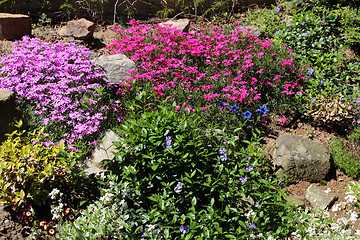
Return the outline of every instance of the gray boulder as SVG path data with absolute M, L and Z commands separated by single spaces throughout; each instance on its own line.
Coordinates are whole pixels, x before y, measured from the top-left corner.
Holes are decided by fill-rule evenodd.
M 0 89 L 0 142 L 4 141 L 7 137 L 5 135 L 6 133 L 10 133 L 15 130 L 14 126 L 13 125 L 14 121 L 19 120 L 20 116 L 20 112 L 17 108 L 15 100 L 15 93 L 6 89 Z
M 96 27 L 94 23 L 83 18 L 80 19 L 67 22 L 67 25 L 62 27 L 59 31 L 59 36 L 73 37 L 77 39 L 83 40 L 87 40 L 92 37 Z
M 190 20 L 188 19 L 173 19 L 175 20 L 171 20 L 161 23 L 160 22 L 160 26 L 167 27 L 175 28 L 183 31 L 184 32 L 188 32 L 190 28 Z
M 106 171 L 103 166 L 101 162 L 104 160 L 111 160 L 115 157 L 114 152 L 117 152 L 115 145 L 114 147 L 114 142 L 118 141 L 120 137 L 114 132 L 110 130 L 106 130 L 105 132 L 105 136 L 103 137 L 99 147 L 96 147 L 91 156 L 91 157 L 86 160 L 84 165 L 83 168 L 84 168 L 86 173 L 90 175 L 90 174 L 94 174 Z
M 338 197 L 334 194 L 330 192 L 327 192 L 321 188 L 317 186 L 312 184 L 306 189 L 306 193 L 305 197 L 310 203 L 314 208 L 319 207 L 325 207 L 327 208 L 334 203 L 334 202 L 337 198 Z
M 295 206 L 304 207 L 305 207 L 305 203 L 303 199 L 298 196 L 294 195 L 288 195 L 286 199 L 286 201 Z
M 105 80 L 112 83 L 119 84 L 120 82 L 124 82 L 130 74 L 129 75 L 129 70 L 137 68 L 134 62 L 125 55 L 123 54 L 114 54 L 116 55 L 104 56 L 100 56 L 100 57 L 93 60 L 94 64 L 95 64 L 101 67 L 105 72 Z
M 330 170 L 330 151 L 323 145 L 301 137 L 292 135 L 281 135 L 276 141 L 276 147 L 273 156 L 273 161 L 275 168 L 276 174 L 286 174 L 290 181 L 296 182 L 303 180 L 303 181 L 316 182 L 323 180 Z

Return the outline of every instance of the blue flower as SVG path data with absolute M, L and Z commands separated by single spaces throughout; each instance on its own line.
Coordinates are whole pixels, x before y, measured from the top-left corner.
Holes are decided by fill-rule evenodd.
M 228 159 L 228 155 L 226 154 L 220 156 L 221 160 L 222 161 L 226 161 Z
M 250 119 L 250 118 L 252 114 L 250 111 L 247 111 L 243 113 L 244 119 Z
M 309 20 L 311 18 L 307 17 L 306 16 L 306 20 Z
M 287 25 L 287 26 L 291 26 L 291 25 L 290 21 Z
M 246 176 L 242 176 L 238 179 L 242 182 L 240 183 L 244 183 L 247 182 L 247 177 Z
M 281 20 L 281 22 L 285 22 L 287 20 L 285 18 Z
M 219 149 L 219 153 L 221 154 L 225 154 L 227 150 L 226 149 L 224 146 L 223 148 Z
M 281 10 L 279 9 L 281 8 L 277 7 L 276 6 L 275 11 L 279 12 Z
M 251 223 L 246 227 L 250 228 L 254 228 L 255 229 L 256 228 L 255 223 Z
M 247 165 L 246 168 L 246 170 L 251 171 L 253 170 L 253 167 L 251 165 Z
M 172 140 L 171 136 L 166 136 L 166 140 L 164 148 L 166 148 L 170 147 L 171 149 L 172 145 Z
M 189 232 L 189 225 L 182 225 L 180 229 L 180 231 L 183 235 L 184 234 Z
M 183 186 L 183 183 L 182 182 L 178 182 L 174 190 L 181 190 Z
M 305 25 L 305 24 L 304 20 L 302 23 L 301 21 L 301 25 Z
M 307 32 L 303 32 L 305 33 L 302 33 L 302 36 L 307 36 Z
M 237 113 L 237 109 L 238 109 L 237 105 L 233 105 L 232 107 L 231 105 L 230 111 L 234 111 L 232 112 Z
M 275 35 L 279 35 L 279 33 L 281 32 L 277 31 L 276 30 Z
M 256 110 L 256 112 L 260 112 L 259 116 L 261 117 L 262 116 L 267 112 L 269 111 L 266 106 L 261 106 L 260 109 Z
M 220 108 L 222 109 L 229 104 L 226 104 L 228 103 L 223 102 L 220 103 Z

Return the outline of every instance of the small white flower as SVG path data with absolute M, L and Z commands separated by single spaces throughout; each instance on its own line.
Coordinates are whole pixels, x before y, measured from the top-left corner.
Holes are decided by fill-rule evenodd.
M 251 210 L 244 215 L 246 216 L 244 217 L 249 218 L 253 216 L 256 216 L 256 214 L 253 210 L 249 209 Z
M 360 235 L 360 229 L 358 229 L 355 231 L 355 235 Z
M 309 235 L 310 236 L 316 235 L 315 234 L 315 230 L 317 230 L 313 227 L 308 227 L 306 231 Z
M 331 230 L 333 230 L 335 232 L 339 231 L 340 227 L 339 224 L 335 223 L 334 223 L 329 224 L 331 225 Z
M 150 224 L 148 225 L 147 226 L 148 229 L 147 229 L 149 232 L 153 230 L 155 227 L 155 225 Z
M 54 188 L 49 194 L 50 198 L 54 200 L 59 193 L 60 197 L 62 196 L 62 193 L 60 193 L 60 190 L 56 188 Z
M 345 200 L 349 203 L 356 203 L 357 202 L 357 198 L 355 196 L 348 192 L 346 192 Z
M 350 216 L 349 220 L 353 223 L 355 223 L 357 221 L 358 217 L 358 216 L 357 212 L 353 211 L 350 211 Z
M 98 200 L 105 202 L 106 204 L 106 202 L 110 202 L 111 201 L 111 197 L 114 195 L 111 193 L 107 193 L 103 196 L 99 198 L 101 199 Z
M 337 211 L 341 210 L 341 204 L 339 203 L 337 204 L 336 204 L 330 209 L 334 212 L 338 212 Z
M 331 189 L 329 188 L 327 188 L 324 192 L 328 194 L 329 193 L 331 192 Z

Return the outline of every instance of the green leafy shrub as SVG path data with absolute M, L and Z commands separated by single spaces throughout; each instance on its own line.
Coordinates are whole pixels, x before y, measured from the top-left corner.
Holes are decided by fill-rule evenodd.
M 277 13 L 266 16 L 265 25 L 265 31 L 271 34 L 274 39 L 288 45 L 293 51 L 292 55 L 296 58 L 314 67 L 319 67 L 324 68 L 326 64 L 327 71 L 336 69 L 336 64 L 339 63 L 342 58 L 341 45 L 337 37 L 335 36 L 331 27 L 316 11 L 306 11 L 302 10 L 291 10 L 285 15 L 278 11 L 272 10 Z
M 44 203 L 47 197 L 48 191 L 45 187 L 48 182 L 60 177 L 66 175 L 74 163 L 73 161 L 75 156 L 73 152 L 66 151 L 63 144 L 46 147 L 46 142 L 43 141 L 43 130 L 26 133 L 26 130 L 17 130 L 10 134 L 8 138 L 0 147 L 0 189 L 1 203 L 6 203 L 15 207 L 19 206 L 23 203 L 29 200 L 39 204 Z M 21 126 L 22 122 L 17 123 L 17 127 Z
M 142 213 L 128 221 L 133 224 L 124 227 L 124 232 L 128 235 L 127 239 L 138 239 L 142 236 L 154 239 L 188 239 L 197 238 L 204 239 L 225 238 L 233 239 L 241 237 L 245 239 L 251 236 L 272 235 L 284 239 L 291 232 L 291 209 L 283 201 L 284 193 L 281 188 L 285 182 L 271 174 L 271 166 L 269 162 L 260 151 L 256 138 L 251 142 L 247 142 L 247 147 L 239 147 L 236 140 L 236 133 L 231 136 L 226 135 L 222 129 L 215 130 L 209 124 L 206 129 L 197 127 L 201 119 L 190 121 L 186 115 L 179 118 L 177 114 L 165 107 L 158 106 L 160 110 L 142 113 L 138 119 L 128 119 L 123 125 L 119 133 L 121 137 L 116 144 L 119 151 L 113 161 L 107 163 L 108 167 L 119 176 L 119 181 L 124 183 L 137 194 L 128 203 L 128 209 L 136 209 Z
M 359 137 L 360 127 L 355 128 L 353 133 L 350 134 L 347 139 L 343 139 L 339 137 L 335 137 L 332 142 L 330 150 L 331 150 L 332 158 L 336 167 L 337 167 L 344 171 L 347 175 L 355 178 L 359 176 L 360 170 L 360 164 L 359 157 L 360 157 L 358 153 L 360 149 L 359 141 Z

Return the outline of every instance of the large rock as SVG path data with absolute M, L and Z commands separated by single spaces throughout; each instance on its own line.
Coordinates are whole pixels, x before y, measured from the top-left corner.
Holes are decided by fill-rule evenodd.
M 325 207 L 327 208 L 334 203 L 334 202 L 337 198 L 338 197 L 334 194 L 330 192 L 327 192 L 321 188 L 317 186 L 312 184 L 306 189 L 306 193 L 305 197 L 310 203 L 314 208 L 319 207 Z
M 190 28 L 190 20 L 188 19 L 174 19 L 176 20 L 171 20 L 164 22 L 160 24 L 161 26 L 175 28 L 183 31 L 184 32 L 188 32 Z
M 132 69 L 135 69 L 136 67 L 135 63 L 125 55 L 123 54 L 114 54 L 116 55 L 104 56 L 100 56 L 100 57 L 93 60 L 94 63 L 102 68 L 105 72 L 105 79 L 107 82 L 111 82 L 117 84 L 126 80 L 126 78 L 130 75 L 128 71 Z
M 110 130 L 106 130 L 105 132 L 105 136 L 103 137 L 99 147 L 96 147 L 92 154 L 90 158 L 88 158 L 85 162 L 85 166 L 84 166 L 86 174 L 94 174 L 99 173 L 105 171 L 101 162 L 104 160 L 112 160 L 115 156 L 113 152 L 117 152 L 118 151 L 114 145 L 113 143 L 117 141 L 120 137 L 114 132 Z
M 4 89 L 0 89 L 0 142 L 4 141 L 7 137 L 5 135 L 6 133 L 10 133 L 15 129 L 13 125 L 14 121 L 19 120 L 20 114 L 20 113 L 16 106 L 15 97 L 15 92 Z
M 294 195 L 288 195 L 286 199 L 286 201 L 293 205 L 294 206 L 305 207 L 305 203 L 303 199 L 298 196 Z
M 324 179 L 330 169 L 330 151 L 323 145 L 298 136 L 290 135 L 281 135 L 276 141 L 276 147 L 273 158 L 275 169 L 277 174 L 285 174 L 292 181 L 296 182 L 302 180 L 312 182 L 317 182 Z
M 18 14 L 0 13 L 0 40 L 12 40 L 20 38 L 23 36 L 27 35 L 31 35 L 31 24 L 32 22 L 30 17 L 26 15 Z
M 67 25 L 62 27 L 59 31 L 59 36 L 73 37 L 77 39 L 84 40 L 86 40 L 92 37 L 95 30 L 95 25 L 94 23 L 83 18 L 80 19 L 67 22 Z

